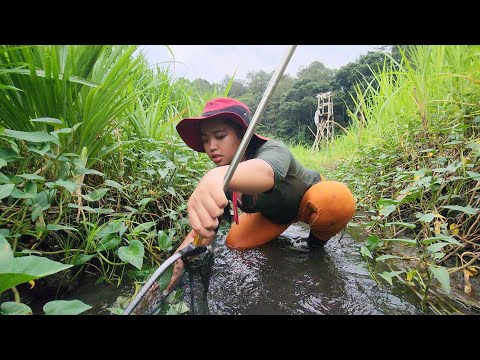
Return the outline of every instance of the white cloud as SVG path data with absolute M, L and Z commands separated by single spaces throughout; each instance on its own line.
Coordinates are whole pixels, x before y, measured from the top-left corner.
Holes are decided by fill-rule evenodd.
M 175 63 L 172 62 L 172 57 L 165 45 L 144 45 L 140 47 L 152 64 L 158 63 L 162 66 L 169 66 L 177 76 L 182 76 L 191 80 L 202 78 L 212 83 L 219 83 L 226 75 L 231 76 L 237 71 L 235 79 L 245 80 L 247 72 L 263 70 L 270 72 L 277 69 L 289 49 L 289 45 L 170 45 L 175 57 Z M 365 55 L 369 51 L 379 50 L 380 45 L 298 45 L 285 71 L 295 77 L 299 70 L 308 66 L 314 61 L 320 61 L 328 68 L 337 69 L 358 59 L 361 55 Z

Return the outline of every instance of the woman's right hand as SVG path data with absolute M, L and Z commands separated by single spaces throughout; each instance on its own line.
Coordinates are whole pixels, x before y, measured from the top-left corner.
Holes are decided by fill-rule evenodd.
M 203 177 L 190 197 L 188 201 L 187 210 L 190 224 L 193 230 L 199 235 L 204 238 L 209 238 L 215 235 L 214 230 L 218 227 L 219 223 L 218 218 L 222 216 L 224 209 L 228 204 L 228 200 L 223 189 L 223 185 L 225 169 L 217 168 L 211 170 Z

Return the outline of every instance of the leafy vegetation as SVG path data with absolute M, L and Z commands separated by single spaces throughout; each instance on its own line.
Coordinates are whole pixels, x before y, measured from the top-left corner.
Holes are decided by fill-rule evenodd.
M 210 84 L 204 80 L 174 79 L 167 68 L 150 67 L 142 54 L 136 54 L 137 46 L 4 46 L 0 46 L 0 252 L 0 297 L 2 314 L 32 314 L 29 304 L 35 297 L 56 299 L 44 304 L 44 314 L 64 313 L 75 314 L 87 311 L 91 305 L 61 299 L 75 283 L 90 275 L 117 286 L 126 280 L 133 284 L 135 294 L 156 267 L 168 258 L 187 232 L 186 200 L 201 176 L 211 165 L 205 155 L 192 152 L 177 136 L 174 127 L 181 117 L 199 115 L 207 98 L 227 95 L 241 99 L 254 111 L 272 75 L 263 71 L 249 73 L 245 82 L 226 76 L 221 84 Z M 446 299 L 452 298 L 467 304 L 465 295 L 471 294 L 477 280 L 479 251 L 480 168 L 479 46 L 399 46 L 368 54 L 338 70 L 328 69 L 317 60 L 293 77 L 283 76 L 266 109 L 258 132 L 287 142 L 301 162 L 330 178 L 347 182 L 357 200 L 357 214 L 351 226 L 359 226 L 367 237 L 361 251 L 371 275 L 379 284 L 392 285 L 394 280 L 411 288 L 427 306 L 442 314 L 459 312 Z M 334 97 L 335 136 L 315 151 L 309 149 L 314 139 L 310 128 L 317 105 L 316 94 L 332 90 Z M 160 313 L 183 313 L 187 310 L 179 292 L 172 293 Z M 169 270 L 158 282 L 162 289 L 168 281 Z M 121 306 L 110 310 L 121 314 Z
M 479 46 L 414 46 L 404 51 L 400 49 L 401 60 L 384 66 L 375 76 L 376 88 L 370 82 L 363 88 L 356 86 L 356 109 L 362 109 L 363 118 L 351 113 L 353 122 L 347 133 L 329 146 L 329 154 L 338 154 L 335 175 L 350 185 L 357 199 L 357 224 L 363 228 L 368 236 L 361 253 L 369 260 L 374 279 L 382 278 L 391 284 L 394 277 L 412 288 L 422 299 L 423 305 L 430 306 L 439 313 L 455 313 L 445 298 L 452 298 L 479 309 L 478 303 L 470 301 L 464 296 L 472 293 L 472 281 L 478 272 L 479 223 L 480 197 L 478 193 L 480 176 L 479 155 L 480 108 L 477 100 L 479 93 Z M 464 285 L 462 290 L 451 286 L 451 278 Z M 385 265 L 389 269 L 377 274 Z

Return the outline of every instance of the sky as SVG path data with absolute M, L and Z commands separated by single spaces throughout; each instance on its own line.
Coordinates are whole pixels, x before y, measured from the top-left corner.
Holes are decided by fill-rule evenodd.
M 268 73 L 277 69 L 289 50 L 290 45 L 169 45 L 175 57 L 175 61 L 165 45 L 143 45 L 139 48 L 146 56 L 151 65 L 158 64 L 162 67 L 169 66 L 177 77 L 184 77 L 190 80 L 202 78 L 212 84 L 221 82 L 227 74 L 230 78 L 236 71 L 235 80 L 246 80 L 246 74 L 250 71 L 264 70 Z M 337 69 L 349 63 L 357 60 L 360 56 L 379 49 L 380 45 L 298 45 L 295 50 L 284 72 L 296 77 L 298 71 L 308 66 L 314 61 L 320 61 L 328 68 Z

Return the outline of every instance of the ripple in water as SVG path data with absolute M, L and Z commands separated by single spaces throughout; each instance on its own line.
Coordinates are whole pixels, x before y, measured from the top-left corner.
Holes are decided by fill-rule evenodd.
M 308 227 L 300 222 L 292 225 L 276 239 L 256 249 L 239 251 L 226 248 L 224 236 L 218 236 L 213 245 L 213 254 L 214 260 L 209 262 L 210 272 L 208 287 L 202 285 L 201 279 L 193 271 L 189 275 L 185 274 L 184 279 L 190 276 L 192 281 L 184 281 L 185 293 L 185 300 L 193 309 L 193 313 L 201 313 L 198 309 L 205 309 L 203 313 L 223 315 L 238 314 L 281 314 L 285 315 L 334 314 L 423 314 L 418 300 L 412 293 L 399 291 L 388 285 L 378 286 L 368 272 L 362 265 L 362 259 L 359 252 L 360 244 L 347 235 L 333 237 L 324 247 L 313 252 L 309 250 L 305 240 L 308 236 Z

